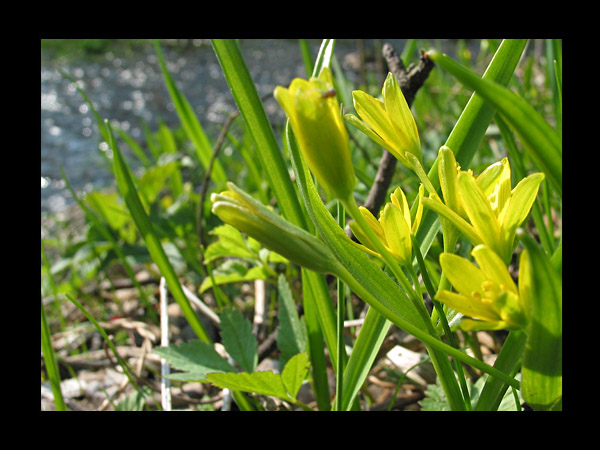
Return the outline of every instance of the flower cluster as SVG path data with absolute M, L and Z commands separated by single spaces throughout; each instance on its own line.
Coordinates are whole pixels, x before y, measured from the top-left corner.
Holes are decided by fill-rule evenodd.
M 424 189 L 422 184 L 419 189 L 418 200 L 418 207 L 414 219 L 412 219 L 406 196 L 399 186 L 390 196 L 391 201 L 387 203 L 381 213 L 378 221 L 367 208 L 359 207 L 361 212 L 374 232 L 380 239 L 391 254 L 403 265 L 411 264 L 412 256 L 412 244 L 411 235 L 417 232 L 421 220 L 423 208 L 421 200 L 424 194 Z M 362 248 L 369 253 L 380 256 L 375 250 L 375 246 L 355 222 L 350 222 L 350 228 L 363 245 Z
M 420 225 L 424 207 L 435 211 L 441 218 L 445 232 L 462 233 L 474 246 L 472 256 L 477 264 L 451 253 L 441 253 L 440 260 L 441 269 L 455 290 L 441 289 L 434 298 L 467 317 L 461 323 L 466 330 L 497 329 L 517 329 L 526 326 L 528 320 L 522 296 L 506 267 L 514 251 L 516 231 L 529 214 L 544 175 L 540 173 L 528 175 L 512 189 L 510 164 L 507 158 L 492 164 L 476 177 L 471 170 L 461 170 L 450 147 L 442 146 L 438 154 L 438 171 L 441 195 L 437 193 L 422 169 L 422 152 L 417 126 L 396 79 L 390 72 L 382 88 L 382 100 L 361 91 L 353 91 L 354 107 L 358 116 L 351 114 L 342 117 L 329 68 L 324 68 L 319 76 L 308 80 L 294 79 L 288 88 L 277 86 L 274 96 L 286 113 L 302 154 L 309 168 L 329 195 L 344 202 L 351 201 L 356 181 L 344 119 L 389 151 L 404 165 L 414 170 L 420 169 L 418 174 L 430 194 L 425 198 L 423 183 L 419 188 L 413 215 L 404 192 L 400 187 L 396 188 L 379 214 L 379 218 L 362 206 L 356 211 L 362 221 L 349 224 L 360 243 L 359 247 L 370 254 L 406 267 L 412 264 L 413 253 L 412 240 Z M 273 250 L 310 269 L 321 272 L 331 271 L 339 264 L 328 248 L 312 235 L 288 223 L 230 183 L 229 190 L 212 196 L 213 211 L 224 221 L 249 234 Z

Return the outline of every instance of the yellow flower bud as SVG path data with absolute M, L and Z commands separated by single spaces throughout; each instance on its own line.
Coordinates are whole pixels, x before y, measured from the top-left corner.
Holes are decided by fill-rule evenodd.
M 425 192 L 422 184 L 419 189 L 419 203 L 414 220 L 412 220 L 409 207 L 404 193 L 399 186 L 390 196 L 391 201 L 386 203 L 378 221 L 367 208 L 359 207 L 360 211 L 373 231 L 386 248 L 398 261 L 402 265 L 411 264 L 412 252 L 412 246 L 411 233 L 416 233 L 422 216 L 422 199 Z M 375 246 L 362 231 L 356 222 L 351 222 L 350 226 L 353 232 L 362 244 L 361 248 L 370 254 L 381 256 L 375 251 Z
M 229 190 L 216 194 L 211 194 L 212 212 L 227 224 L 231 225 L 262 243 L 266 247 L 278 253 L 293 262 L 314 271 L 322 273 L 326 272 L 335 274 L 339 265 L 328 248 L 313 235 L 285 220 L 229 181 L 228 185 Z
M 416 123 L 399 85 L 393 74 L 389 73 L 384 83 L 382 91 L 383 101 L 373 97 L 365 92 L 359 90 L 353 92 L 354 107 L 360 119 L 348 113 L 344 118 L 390 152 L 406 167 L 412 168 L 404 153 L 409 153 L 413 155 L 421 162 L 422 156 L 421 146 Z
M 320 183 L 332 197 L 344 200 L 351 196 L 355 186 L 356 180 L 349 147 L 348 135 L 333 88 L 331 72 L 325 66 L 317 79 L 313 77 L 308 80 L 297 78 L 293 80 L 288 89 L 278 85 L 274 92 L 274 96 L 286 113 L 302 154 L 310 169 Z

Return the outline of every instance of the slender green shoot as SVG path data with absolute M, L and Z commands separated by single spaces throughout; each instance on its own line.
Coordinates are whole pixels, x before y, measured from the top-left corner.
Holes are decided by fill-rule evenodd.
M 62 393 L 60 383 L 61 382 L 58 365 L 55 357 L 55 353 L 52 346 L 50 330 L 47 321 L 43 303 L 41 300 L 41 343 L 46 369 L 54 397 L 54 401 L 57 411 L 66 411 L 67 409 Z

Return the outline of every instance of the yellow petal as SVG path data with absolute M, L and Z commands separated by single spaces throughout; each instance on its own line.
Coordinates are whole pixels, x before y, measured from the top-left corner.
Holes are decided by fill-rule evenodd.
M 446 304 L 455 310 L 467 316 L 488 321 L 496 321 L 501 320 L 501 318 L 492 307 L 490 303 L 483 302 L 473 297 L 459 294 L 445 290 L 441 290 L 435 297 L 436 300 Z
M 399 259 L 402 264 L 410 264 L 412 252 L 412 245 L 410 237 L 410 230 L 405 220 L 403 212 L 395 205 L 391 203 L 387 203 L 384 209 L 383 216 L 381 220 L 381 226 L 385 234 L 387 245 L 393 255 Z
M 378 238 L 384 242 L 386 246 L 384 232 L 379 222 L 368 209 L 361 206 L 359 209 L 361 213 L 365 218 L 368 224 L 375 233 Z M 374 254 L 379 255 L 375 251 L 375 245 L 363 231 L 360 227 L 357 222 L 353 221 L 349 225 L 353 233 L 358 240 L 367 248 Z
M 482 284 L 487 280 L 482 271 L 472 263 L 460 256 L 449 253 L 442 253 L 440 256 L 440 264 L 444 273 L 450 282 L 458 292 L 468 296 L 473 295 L 474 292 L 480 292 Z
M 496 330 L 500 330 L 510 328 L 509 324 L 503 321 L 485 321 L 477 320 L 465 319 L 460 323 L 460 328 L 465 331 L 473 331 Z
M 462 217 L 466 219 L 466 215 L 462 206 L 457 185 L 457 177 L 458 173 L 457 169 L 457 165 L 454 154 L 450 148 L 446 146 L 442 146 L 438 152 L 438 173 L 443 197 L 445 203 L 449 208 Z
M 411 222 L 410 209 L 405 195 L 402 189 L 399 186 L 390 196 L 392 203 L 396 205 L 402 212 L 404 216 L 405 222 L 410 226 Z
M 505 210 L 505 214 L 501 218 L 501 222 L 503 236 L 507 246 L 512 250 L 512 246 L 516 230 L 523 222 L 529 213 L 537 195 L 540 185 L 544 178 L 544 173 L 535 173 L 521 180 L 513 190 L 508 205 Z
M 422 157 L 420 141 L 416 123 L 399 85 L 394 75 L 390 71 L 384 83 L 382 91 L 384 102 L 386 112 L 390 121 L 395 128 L 397 133 L 396 137 L 402 144 L 404 151 L 410 152 L 420 160 Z
M 416 213 L 412 224 L 411 231 L 414 234 L 416 234 L 419 228 L 422 216 L 423 210 L 423 203 L 422 201 L 424 197 L 424 186 L 422 183 L 419 188 L 418 195 L 418 204 Z
M 489 201 L 481 189 L 477 184 L 473 176 L 467 172 L 460 172 L 457 177 L 460 197 L 464 208 L 474 229 L 484 242 L 496 251 L 502 254 L 503 258 L 506 256 L 502 250 L 502 241 L 501 230 L 497 219 L 491 208 Z
M 407 165 L 407 162 L 403 155 L 405 150 L 402 145 L 398 140 L 396 130 L 390 122 L 383 103 L 381 100 L 375 98 L 363 91 L 353 91 L 354 108 L 359 116 L 381 139 L 385 143 L 384 147 L 398 159 L 402 164 Z

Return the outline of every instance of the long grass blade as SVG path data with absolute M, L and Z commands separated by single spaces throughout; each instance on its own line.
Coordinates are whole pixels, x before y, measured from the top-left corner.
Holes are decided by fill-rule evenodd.
M 482 78 L 471 70 L 459 64 L 449 57 L 436 50 L 432 50 L 428 54 L 431 59 L 453 75 L 465 86 L 474 90 L 501 113 L 504 119 L 518 135 L 526 150 L 551 181 L 558 193 L 562 197 L 562 143 L 558 134 L 530 104 L 507 88 L 487 79 Z
M 61 381 L 59 373 L 58 365 L 55 358 L 55 353 L 51 341 L 51 335 L 49 327 L 47 323 L 43 302 L 41 300 L 41 343 L 46 369 L 54 397 L 55 406 L 57 411 L 66 411 L 67 409 L 62 393 L 60 383 Z
M 81 303 L 72 296 L 68 294 L 64 294 L 82 313 L 93 325 L 103 338 L 114 355 L 117 362 L 120 366 L 130 382 L 138 392 L 142 393 L 137 384 L 133 375 L 129 369 L 127 362 L 120 356 L 114 344 L 106 332 L 98 322 L 85 308 Z
M 342 394 L 340 410 L 347 411 L 352 405 L 372 366 L 374 360 L 392 323 L 373 308 L 369 308 L 364 321 L 354 345 L 344 373 Z
M 211 144 L 195 112 L 189 102 L 177 87 L 175 83 L 167 69 L 163 54 L 158 39 L 154 42 L 160 66 L 170 95 L 183 127 L 195 147 L 199 159 L 205 169 L 208 169 L 213 153 Z M 220 161 L 216 160 L 212 168 L 211 175 L 212 180 L 219 184 L 224 184 L 227 178 Z
M 148 297 L 137 280 L 133 269 L 128 262 L 120 246 L 106 227 L 97 217 L 91 209 L 87 207 L 83 201 L 76 195 L 70 184 L 62 167 L 59 167 L 62 177 L 65 182 L 65 185 L 88 219 L 96 228 L 105 239 L 112 244 L 112 248 L 130 279 L 137 290 L 140 298 L 146 307 L 149 314 L 156 323 L 158 323 L 158 317 L 156 312 L 152 306 Z
M 255 86 L 235 40 L 225 39 L 213 39 L 212 44 L 221 65 L 224 74 L 240 112 L 244 119 L 256 149 L 258 157 L 284 217 L 293 223 L 305 228 L 305 220 L 280 149 Z
M 122 155 L 120 150 L 113 137 L 112 131 L 109 122 L 105 121 L 109 139 L 109 145 L 113 153 L 113 168 L 119 190 L 144 241 L 152 258 L 166 281 L 170 291 L 181 308 L 183 314 L 198 338 L 206 342 L 211 342 L 207 332 L 192 308 L 180 284 L 176 274 L 164 250 L 149 218 L 141 202 L 132 179 L 129 168 Z
M 291 222 L 305 229 L 310 229 L 289 174 L 288 169 L 259 96 L 237 44 L 234 40 L 213 39 L 212 44 L 239 110 L 246 124 L 264 173 L 276 199 L 283 216 Z M 313 314 L 306 318 L 306 323 L 312 327 L 319 324 L 332 358 L 333 367 L 337 367 L 335 328 L 335 315 L 326 282 L 323 275 L 302 269 L 303 289 L 310 289 L 310 294 L 304 298 L 305 306 L 305 314 Z M 322 365 L 324 348 L 316 337 L 320 334 L 314 327 L 309 330 L 309 339 L 312 335 L 309 347 L 309 356 L 314 369 Z M 316 397 L 321 398 L 328 393 L 328 387 L 324 379 L 315 380 Z

